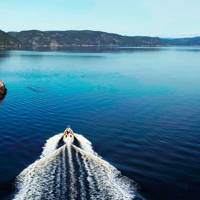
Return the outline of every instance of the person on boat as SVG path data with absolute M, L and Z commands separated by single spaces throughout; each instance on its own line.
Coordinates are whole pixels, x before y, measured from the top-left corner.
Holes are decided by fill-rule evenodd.
M 69 128 L 67 128 L 64 133 L 64 136 L 72 136 L 73 135 L 73 131 Z
M 64 132 L 63 141 L 68 144 L 69 144 L 73 143 L 74 139 L 74 133 L 71 128 L 67 128 Z

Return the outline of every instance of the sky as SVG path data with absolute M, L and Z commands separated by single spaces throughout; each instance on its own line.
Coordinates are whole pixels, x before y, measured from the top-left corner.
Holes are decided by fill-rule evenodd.
M 125 35 L 142 35 L 168 37 L 172 37 L 193 36 L 200 35 L 200 11 L 200 0 L 0 0 L 0 29 L 4 31 L 12 31 L 31 30 L 35 29 L 40 30 L 96 30 L 103 31 Z

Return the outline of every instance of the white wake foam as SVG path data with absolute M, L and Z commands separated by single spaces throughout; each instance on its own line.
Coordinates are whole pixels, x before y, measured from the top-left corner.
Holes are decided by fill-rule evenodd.
M 63 134 L 64 133 L 59 133 L 61 134 L 58 134 L 48 139 L 45 144 L 43 148 L 43 151 L 40 157 L 41 158 L 46 156 L 49 155 L 49 154 L 54 152 L 57 148 L 59 140 L 62 138 Z
M 93 150 L 91 142 L 81 135 L 75 133 L 75 137 L 78 141 L 80 145 L 80 148 L 74 145 L 70 146 L 64 145 L 57 149 L 60 140 L 63 134 L 57 134 L 46 141 L 40 159 L 36 161 L 21 172 L 17 178 L 17 191 L 14 197 L 14 200 L 60 200 L 68 199 L 73 200 L 79 199 L 84 200 L 88 199 L 95 200 L 130 200 L 135 198 L 135 190 L 134 183 L 129 179 L 121 175 L 121 173 L 114 167 L 97 155 L 97 153 Z
M 131 180 L 126 177 L 122 176 L 120 171 L 118 171 L 115 167 L 111 165 L 107 162 L 99 157 L 97 155 L 86 152 L 83 150 L 73 145 L 72 147 L 78 152 L 82 155 L 82 158 L 84 162 L 85 168 L 88 174 L 88 180 L 90 188 L 91 195 L 93 195 L 99 197 L 94 199 L 134 199 L 135 195 L 135 189 L 134 184 Z
M 80 144 L 83 150 L 90 153 L 95 154 L 94 149 L 93 151 L 92 143 L 82 135 L 76 133 L 75 136 L 78 141 Z

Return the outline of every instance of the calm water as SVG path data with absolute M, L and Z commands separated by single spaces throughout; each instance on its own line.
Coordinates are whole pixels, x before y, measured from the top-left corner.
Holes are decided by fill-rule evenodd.
M 91 141 L 96 152 L 118 169 L 125 175 L 135 181 L 138 185 L 139 191 L 146 199 L 155 200 L 180 199 L 195 200 L 199 199 L 200 193 L 200 87 L 200 49 L 196 48 L 142 48 L 112 50 L 88 50 L 84 49 L 69 51 L 45 52 L 23 51 L 0 51 L 0 77 L 6 84 L 9 92 L 0 105 L 0 199 L 11 199 L 13 192 L 13 185 L 15 177 L 25 168 L 39 157 L 46 139 L 64 130 L 68 124 L 77 132 L 82 134 Z

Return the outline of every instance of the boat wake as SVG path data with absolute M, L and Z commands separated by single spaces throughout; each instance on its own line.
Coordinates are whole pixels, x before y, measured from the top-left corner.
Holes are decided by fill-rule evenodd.
M 17 191 L 14 197 L 14 200 L 60 200 L 68 199 L 73 200 L 79 199 L 84 200 L 92 199 L 90 200 L 128 200 L 136 198 L 136 188 L 134 182 L 121 174 L 116 168 L 104 160 L 93 150 L 91 142 L 81 135 L 75 133 L 75 137 L 77 141 L 77 145 L 67 145 L 65 144 L 60 147 L 59 146 L 63 133 L 54 136 L 47 140 L 39 160 L 36 161 L 21 172 L 18 176 L 16 182 Z

